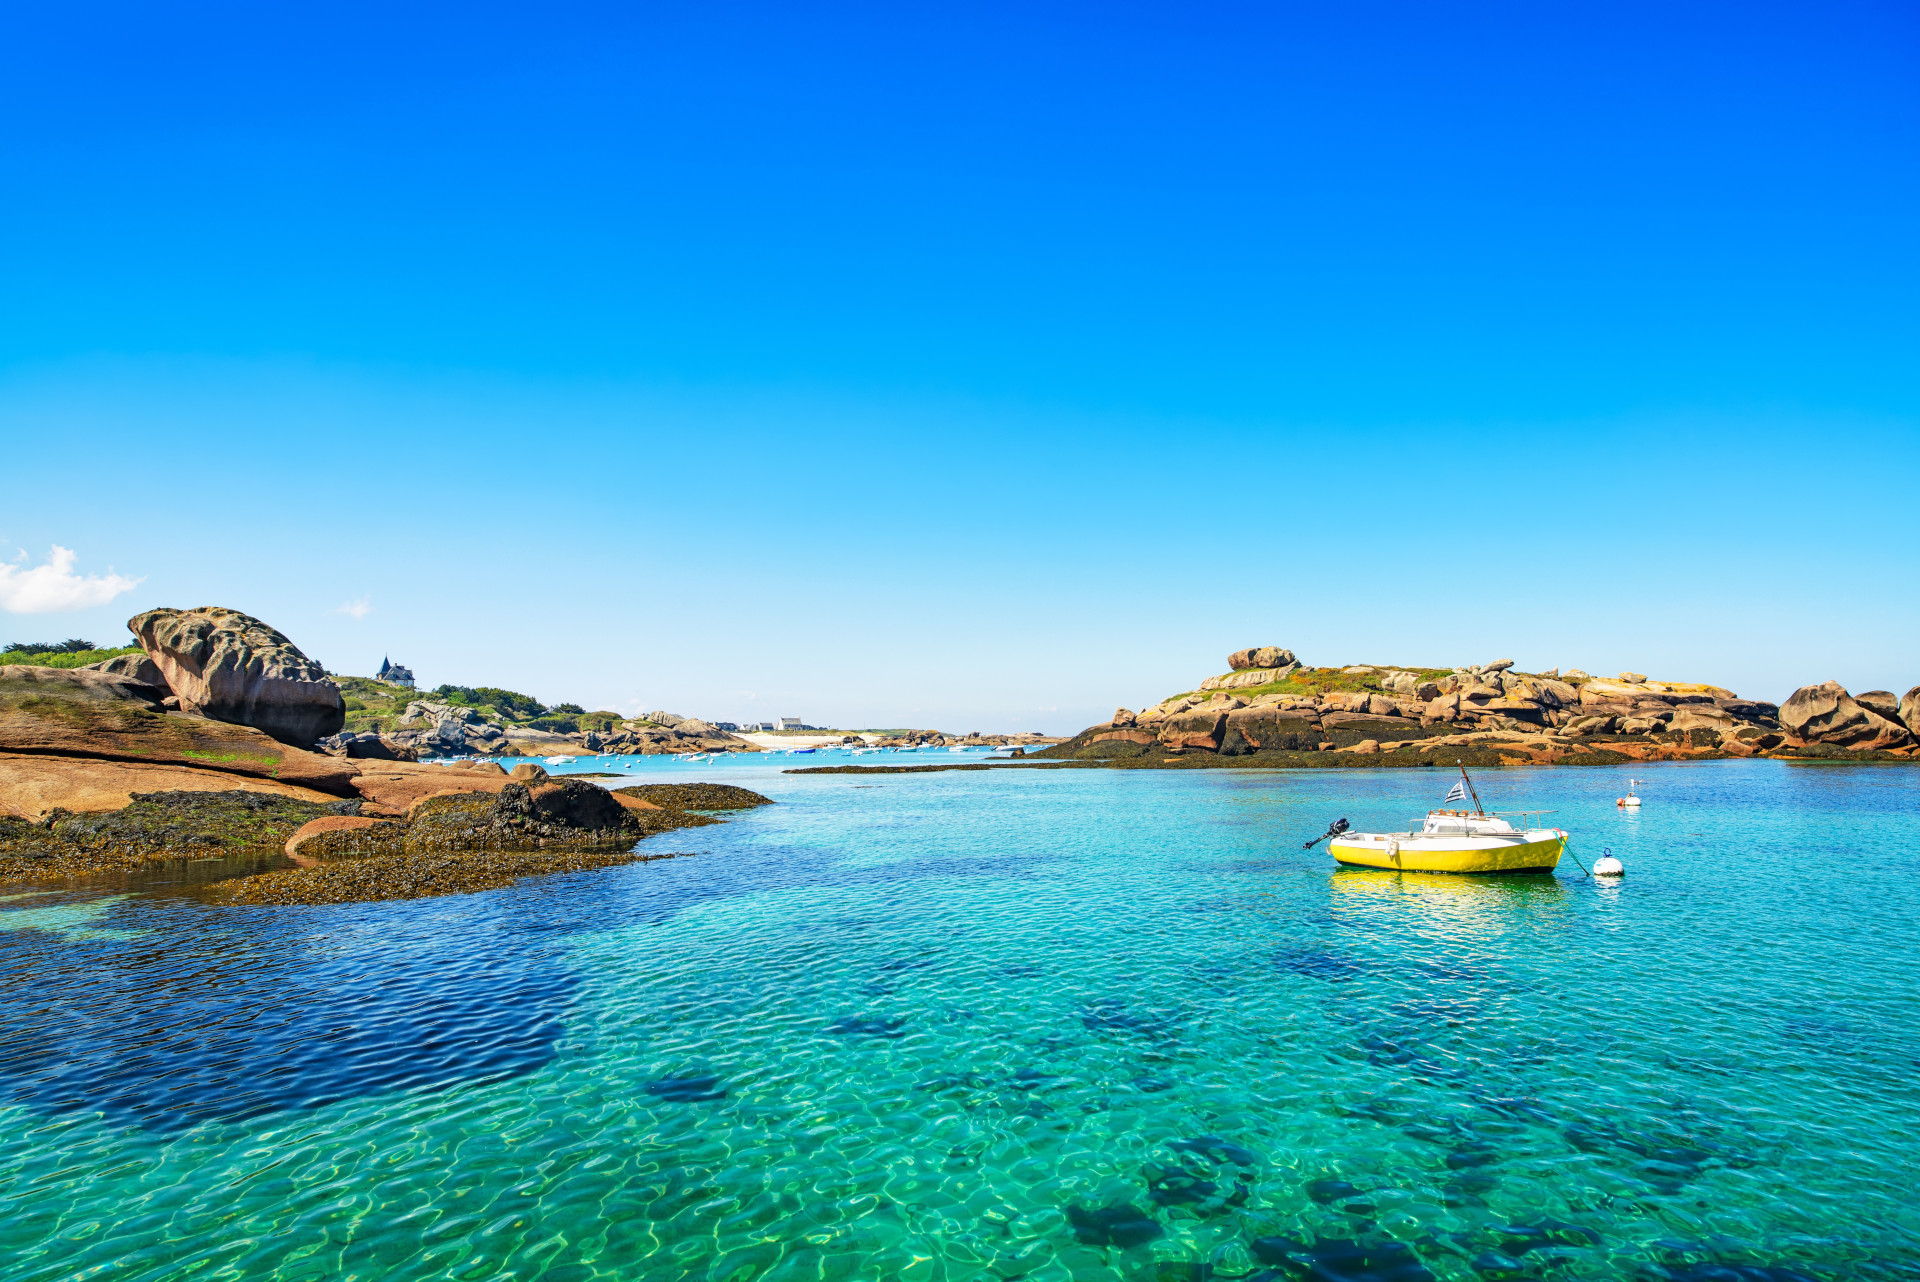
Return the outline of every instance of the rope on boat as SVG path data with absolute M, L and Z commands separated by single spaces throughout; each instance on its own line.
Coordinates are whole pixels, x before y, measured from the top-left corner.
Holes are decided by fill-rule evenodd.
M 1563 851 L 1573 858 L 1576 865 L 1581 867 L 1586 879 L 1591 879 L 1592 874 L 1572 851 L 1570 836 L 1563 836 Z

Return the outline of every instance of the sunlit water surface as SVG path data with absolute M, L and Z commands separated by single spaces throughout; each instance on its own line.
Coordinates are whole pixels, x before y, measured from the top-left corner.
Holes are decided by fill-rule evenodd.
M 1608 846 L 1628 865 L 1624 883 L 1596 886 L 1567 861 L 1557 877 L 1453 879 L 1340 870 L 1300 844 L 1335 818 L 1398 828 L 1446 791 L 1439 772 L 1035 771 L 798 777 L 788 759 L 704 766 L 645 761 L 637 776 L 745 782 L 781 804 L 649 844 L 698 854 L 447 899 L 329 908 L 214 908 L 174 872 L 131 886 L 0 900 L 0 1277 L 15 1278 L 1179 1279 L 1306 1276 L 1374 1279 L 1919 1278 L 1920 1004 L 1920 771 L 1735 762 L 1648 768 L 1641 814 L 1615 809 L 1624 778 L 1594 770 L 1488 772 L 1489 806 L 1552 806 L 1587 863 Z

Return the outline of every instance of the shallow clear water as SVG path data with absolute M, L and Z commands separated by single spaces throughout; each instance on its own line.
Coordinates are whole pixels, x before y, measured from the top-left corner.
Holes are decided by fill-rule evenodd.
M 1346 871 L 1299 844 L 1342 815 L 1361 828 L 1402 825 L 1446 791 L 1440 773 L 1030 770 L 877 776 L 782 776 L 787 760 L 702 767 L 647 762 L 642 775 L 746 782 L 782 804 L 650 843 L 698 856 L 599 871 L 469 897 L 318 909 L 212 908 L 179 885 L 0 899 L 0 1277 L 65 1278 L 1186 1278 L 1252 1276 L 1522 1278 L 1915 1278 L 1920 1248 L 1912 1156 L 1920 1139 L 1919 771 L 1734 762 L 1646 768 L 1642 814 L 1615 810 L 1623 776 L 1580 769 L 1490 771 L 1481 782 L 1490 807 L 1553 806 L 1587 862 L 1610 846 L 1629 871 L 1613 888 L 1562 875 L 1478 881 Z

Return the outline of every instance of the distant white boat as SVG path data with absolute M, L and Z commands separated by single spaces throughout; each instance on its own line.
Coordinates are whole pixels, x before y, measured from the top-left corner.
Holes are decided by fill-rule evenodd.
M 545 764 L 569 764 L 574 760 L 572 757 L 560 755 L 545 757 Z

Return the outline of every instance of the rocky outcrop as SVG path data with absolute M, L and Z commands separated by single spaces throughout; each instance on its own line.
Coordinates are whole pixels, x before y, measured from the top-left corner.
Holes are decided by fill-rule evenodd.
M 122 655 L 87 666 L 83 670 L 100 672 L 124 678 L 157 690 L 161 699 L 172 693 L 161 670 L 148 655 L 144 653 Z
M 629 722 L 622 730 L 605 733 L 588 732 L 581 741 L 589 752 L 617 755 L 660 755 L 718 751 L 733 752 L 760 752 L 759 746 L 739 736 L 715 729 L 707 723 L 685 718 L 677 718 L 671 729 Z
M 1199 689 L 1205 691 L 1250 689 L 1282 680 L 1300 666 L 1292 651 L 1277 647 L 1267 646 L 1239 650 L 1229 656 L 1229 673 L 1208 678 L 1200 684 Z
M 1600 680 L 1576 668 L 1521 672 L 1510 658 L 1446 670 L 1358 664 L 1337 668 L 1302 668 L 1290 653 L 1271 647 L 1230 655 L 1229 672 L 1205 679 L 1197 689 L 1135 712 L 1124 708 L 1045 756 L 1101 758 L 1151 764 L 1155 749 L 1171 764 L 1190 763 L 1196 753 L 1232 757 L 1266 753 L 1361 752 L 1360 745 L 1375 746 L 1362 755 L 1395 760 L 1444 747 L 1472 750 L 1495 739 L 1534 762 L 1570 754 L 1597 761 L 1722 752 L 1741 757 L 1815 742 L 1864 751 L 1914 752 L 1905 717 L 1920 717 L 1920 686 L 1900 701 L 1884 690 L 1847 702 L 1855 711 L 1822 719 L 1809 710 L 1805 737 L 1791 737 L 1780 723 L 1785 710 L 1708 683 L 1657 681 L 1635 671 Z M 1290 667 L 1257 667 L 1284 659 Z
M 1908 731 L 1920 738 L 1920 685 L 1916 685 L 1902 696 L 1899 706 L 1899 719 Z
M 497 791 L 515 780 L 493 762 L 465 762 L 452 765 L 431 765 L 419 763 L 369 763 L 360 767 L 353 780 L 354 791 L 364 800 L 361 812 L 372 815 L 404 815 L 417 802 L 426 797 L 457 792 Z M 528 775 L 523 779 L 544 779 L 545 771 Z
M 207 607 L 191 610 L 157 609 L 135 616 L 127 625 L 164 677 L 184 712 L 258 729 L 286 744 L 303 748 L 344 728 L 345 707 L 339 690 L 319 664 L 306 657 L 288 638 L 258 619 L 227 608 Z
M 351 795 L 354 768 L 337 758 L 297 750 L 253 728 L 164 710 L 154 688 L 110 673 L 10 665 L 0 669 L 0 752 L 180 765 L 227 774 L 271 779 L 338 795 Z
M 274 780 L 185 766 L 126 761 L 0 752 L 0 814 L 39 823 L 60 812 L 85 813 L 121 810 L 131 804 L 137 794 L 178 792 L 213 793 L 244 791 L 326 804 L 337 800 L 335 794 Z
M 410 754 L 410 759 L 430 757 L 510 755 L 517 750 L 509 738 L 513 731 L 490 722 L 476 709 L 468 706 L 427 700 L 415 700 L 409 702 L 396 720 L 396 728 L 387 738 L 393 746 Z
M 1803 743 L 1827 745 L 1861 751 L 1883 751 L 1906 746 L 1914 740 L 1904 724 L 1881 715 L 1852 698 L 1838 682 L 1830 681 L 1797 689 L 1779 709 L 1780 727 Z
M 354 760 L 418 761 L 421 754 L 417 743 L 408 738 L 384 736 L 376 732 L 359 733 L 344 731 L 319 741 L 315 746 L 317 751 Z

